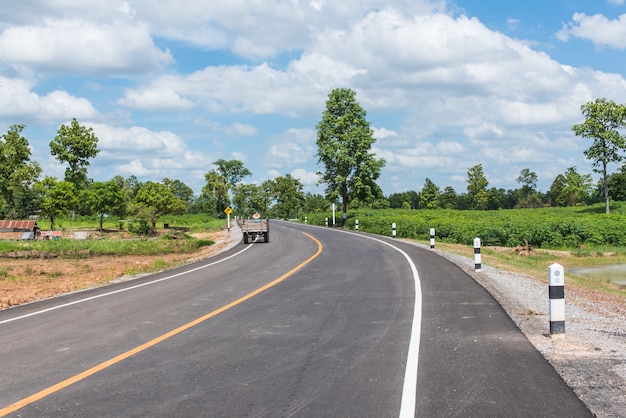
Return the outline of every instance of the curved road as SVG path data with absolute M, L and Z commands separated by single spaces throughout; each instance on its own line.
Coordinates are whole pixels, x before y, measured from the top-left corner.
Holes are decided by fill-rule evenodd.
M 118 284 L 0 311 L 0 367 L 0 416 L 41 417 L 195 416 L 200 417 L 368 417 L 519 416 L 586 417 L 592 415 L 520 332 L 492 297 L 457 267 L 433 253 L 393 239 L 296 224 L 273 221 L 270 243 L 240 244 L 216 257 L 177 269 Z

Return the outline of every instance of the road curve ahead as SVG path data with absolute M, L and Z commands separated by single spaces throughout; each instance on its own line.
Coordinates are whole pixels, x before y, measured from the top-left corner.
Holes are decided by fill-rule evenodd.
M 591 415 L 490 296 L 460 269 L 430 252 L 396 240 L 277 221 L 272 224 L 270 243 L 241 244 L 211 259 L 128 282 L 69 295 L 0 312 L 0 331 L 4 336 L 0 351 L 0 416 L 41 417 L 195 416 L 200 417 L 277 417 L 520 416 L 582 417 Z

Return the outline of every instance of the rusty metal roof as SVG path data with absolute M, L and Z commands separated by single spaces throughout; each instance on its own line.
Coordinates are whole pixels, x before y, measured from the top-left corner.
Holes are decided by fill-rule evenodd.
M 27 229 L 31 230 L 35 228 L 36 222 L 35 220 L 0 220 L 0 229 Z

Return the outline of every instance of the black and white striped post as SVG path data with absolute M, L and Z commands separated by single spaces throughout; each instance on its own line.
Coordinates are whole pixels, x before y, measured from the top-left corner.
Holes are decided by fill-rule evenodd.
M 396 238 L 396 223 L 392 223 L 392 238 Z
M 479 239 L 478 237 L 474 239 L 474 253 L 475 271 L 479 272 L 479 270 L 480 272 L 482 267 L 481 264 L 481 257 L 480 248 L 481 244 L 480 237 Z
M 325 226 L 328 227 L 328 219 L 326 216 L 325 221 Z
M 564 268 L 556 262 L 548 267 L 549 301 L 549 310 L 550 332 L 550 336 L 562 336 L 565 332 L 565 306 L 564 283 Z
M 435 247 L 435 230 L 434 228 L 430 228 L 430 249 L 434 249 Z
M 358 233 L 359 227 L 359 223 L 358 219 L 356 220 L 355 221 L 355 229 Z
M 305 216 L 304 221 L 305 224 L 308 224 L 308 218 L 309 217 Z

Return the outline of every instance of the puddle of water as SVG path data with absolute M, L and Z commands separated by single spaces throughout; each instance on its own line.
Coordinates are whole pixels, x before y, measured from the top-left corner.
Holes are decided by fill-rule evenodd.
M 596 278 L 616 283 L 622 286 L 626 286 L 626 264 L 621 264 L 617 265 L 612 265 L 577 268 L 573 268 L 569 270 L 572 273 L 589 277 Z

